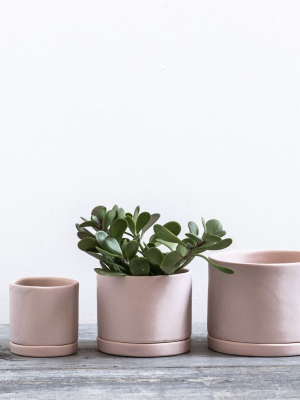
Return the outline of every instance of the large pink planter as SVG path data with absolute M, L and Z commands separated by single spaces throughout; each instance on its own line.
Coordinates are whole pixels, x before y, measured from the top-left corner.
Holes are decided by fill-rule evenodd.
M 208 312 L 208 344 L 211 349 L 225 353 L 250 356 L 281 356 L 300 355 L 300 252 L 296 251 L 234 251 L 215 254 L 209 258 L 218 264 L 235 270 L 233 275 L 222 274 L 214 268 L 209 265 Z
M 192 281 L 191 272 L 184 270 L 180 273 L 167 276 L 149 276 L 145 277 L 139 276 L 109 277 L 97 275 L 98 346 L 99 350 L 106 353 L 125 356 L 142 357 L 149 357 L 166 356 L 184 353 L 190 351 L 191 319 L 192 304 L 191 300 L 192 290 Z
M 60 278 L 40 277 L 35 278 L 26 278 L 10 283 L 10 329 L 11 351 L 16 354 L 27 356 L 40 357 L 47 357 L 62 356 L 72 354 L 77 351 L 78 343 L 78 303 L 79 283 L 75 280 Z

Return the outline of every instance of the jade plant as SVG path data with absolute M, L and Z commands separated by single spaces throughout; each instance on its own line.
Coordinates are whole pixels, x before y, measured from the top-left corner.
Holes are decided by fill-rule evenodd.
M 181 239 L 177 236 L 181 233 L 181 227 L 178 222 L 172 221 L 162 225 L 156 223 L 161 216 L 156 213 L 152 215 L 148 212 L 141 212 L 138 205 L 132 215 L 116 205 L 110 210 L 103 206 L 95 207 L 92 211 L 90 220 L 82 218 L 82 224 L 76 224 L 77 234 L 80 240 L 78 244 L 78 248 L 99 260 L 101 268 L 94 268 L 98 274 L 109 276 L 126 276 L 171 275 L 176 273 L 186 266 L 196 257 L 203 258 L 220 271 L 231 275 L 233 270 L 216 264 L 202 254 L 205 250 L 219 250 L 224 249 L 231 245 L 232 239 L 221 239 L 226 233 L 218 220 L 212 219 L 206 222 L 202 217 L 203 234 L 199 236 L 199 228 L 195 222 L 188 222 L 189 232 L 185 234 L 185 238 Z M 153 226 L 154 233 L 147 244 L 144 240 L 144 234 Z M 93 232 L 86 228 L 91 228 Z

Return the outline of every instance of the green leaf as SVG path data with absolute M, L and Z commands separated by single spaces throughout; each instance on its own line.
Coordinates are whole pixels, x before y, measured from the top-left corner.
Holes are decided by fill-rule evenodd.
M 207 232 L 207 227 L 204 219 L 202 216 L 201 221 L 202 219 L 202 223 L 204 230 L 204 234 L 208 233 Z
M 123 235 L 126 230 L 128 226 L 128 224 L 126 220 L 122 218 L 118 218 L 112 222 L 110 230 L 110 235 L 116 239 L 118 241 L 120 241 L 122 239 Z
M 186 244 L 193 244 L 193 240 L 192 240 L 188 238 L 185 238 L 181 241 L 184 242 Z
M 155 213 L 157 214 L 152 214 L 149 222 L 143 227 L 142 232 L 142 237 L 146 231 L 160 218 L 160 214 Z
M 113 221 L 116 215 L 116 211 L 115 210 L 111 210 L 107 212 L 104 218 L 103 229 L 106 230 Z
M 162 252 L 157 248 L 149 248 L 146 252 L 146 257 L 151 264 L 158 266 L 160 266 L 163 259 L 164 258 Z
M 150 271 L 150 266 L 146 258 L 142 257 L 137 257 L 139 258 L 134 258 L 130 260 L 129 264 L 132 275 L 137 276 L 148 276 Z
M 78 232 L 82 232 L 87 231 L 85 228 L 81 228 L 80 225 L 81 224 L 76 223 L 75 225 Z
M 184 246 L 180 244 L 178 244 L 176 248 L 176 249 L 182 256 L 183 257 L 187 256 L 185 255 L 188 254 L 189 250 L 190 249 L 188 249 Z
M 109 255 L 109 258 L 106 254 L 105 256 L 101 254 L 89 251 L 85 252 L 87 253 L 98 260 L 100 260 L 100 264 L 102 262 L 111 270 L 120 271 L 120 269 L 126 271 L 126 268 L 123 267 L 115 262 L 114 261 Z
M 232 239 L 228 238 L 225 239 L 217 243 L 211 245 L 206 249 L 209 250 L 222 250 L 228 247 L 232 244 Z
M 153 243 L 155 248 L 161 245 L 162 244 L 164 245 L 172 251 L 175 251 L 176 247 L 176 244 L 171 242 L 166 241 L 158 237 L 156 236 L 158 235 L 152 235 L 150 238 L 150 243 Z M 149 244 L 148 245 L 149 247 Z
M 156 247 L 154 243 L 149 242 L 147 245 L 148 248 L 155 248 Z
M 199 235 L 199 229 L 197 225 L 197 224 L 192 221 L 191 220 L 188 224 L 189 230 L 191 234 Z
M 88 251 L 86 253 L 99 260 L 101 264 L 103 262 L 110 270 L 114 270 L 116 269 L 112 266 L 116 263 L 114 263 L 112 258 L 107 256 L 105 256 L 99 253 Z
M 174 243 L 168 242 L 162 239 L 158 238 L 157 237 L 155 243 L 157 247 L 158 244 L 162 244 L 164 245 L 172 251 L 175 251 L 176 247 L 176 244 Z
M 228 274 L 232 274 L 235 272 L 232 269 L 225 267 L 219 265 L 214 263 L 214 262 L 203 255 L 202 254 L 196 255 L 204 259 L 214 267 L 218 270 L 224 273 Z
M 110 268 L 102 261 L 100 261 L 100 264 L 103 270 L 110 271 Z
M 154 233 L 150 238 L 149 241 L 151 243 L 155 243 L 156 241 L 157 237 Z
M 122 218 L 125 219 L 126 217 L 125 210 L 123 208 L 119 208 L 118 211 L 117 215 L 118 213 L 118 218 Z
M 88 220 L 82 217 L 80 217 L 82 220 L 86 222 L 87 220 L 88 222 Z
M 115 270 L 115 271 L 120 272 L 126 272 L 126 268 L 118 264 L 114 263 L 112 263 L 112 265 Z
M 100 209 L 98 213 L 98 220 L 100 221 L 101 225 L 103 225 L 105 216 L 106 214 L 106 207 L 104 207 Z
M 136 226 L 134 221 L 133 218 L 127 215 L 126 217 L 127 223 L 128 221 L 128 226 L 133 235 L 137 234 L 136 233 Z
M 79 231 L 77 232 L 77 236 L 81 239 L 88 237 L 90 237 L 94 238 L 94 235 L 92 233 L 85 231 L 87 232 Z
M 221 232 L 223 228 L 221 222 L 215 219 L 210 219 L 212 220 L 207 221 L 206 225 L 207 227 L 207 232 L 213 234 L 218 235 L 218 233 L 220 230 Z
M 95 215 L 91 215 L 91 219 L 96 225 L 100 226 L 100 222 L 96 216 Z
M 160 268 L 167 274 L 169 275 L 174 273 L 178 267 L 176 264 L 182 259 L 182 258 L 181 254 L 177 251 L 172 251 L 165 256 L 163 260 Z
M 122 253 L 124 257 L 125 259 L 126 257 L 126 247 L 129 241 L 127 239 L 123 239 L 121 242 L 121 245 Z
M 164 226 L 157 224 L 155 225 L 154 226 L 154 231 L 157 237 L 164 240 L 168 242 L 179 243 L 185 245 L 181 240 L 166 228 Z
M 96 246 L 96 248 L 100 253 L 110 257 L 115 258 L 123 259 L 123 254 L 122 256 L 120 255 L 114 254 L 110 252 Z
M 122 272 L 110 271 L 98 268 L 95 268 L 94 271 L 98 274 L 106 276 L 126 276 L 126 274 Z
M 90 221 L 86 221 L 82 223 L 78 226 L 81 228 L 88 227 L 95 227 L 98 225 L 94 223 L 96 222 Z
M 220 242 L 222 239 L 218 236 L 208 233 L 204 235 L 204 240 L 208 243 L 213 243 Z
M 220 231 L 216 234 L 220 237 L 222 237 L 226 235 L 226 231 L 222 230 Z
M 106 238 L 108 235 L 105 231 L 98 231 L 95 235 L 95 237 L 98 243 L 102 248 L 104 243 L 104 242 Z
M 86 253 L 99 260 L 105 262 L 109 262 L 109 260 L 108 260 L 101 254 L 97 253 L 93 251 L 86 251 Z
M 133 219 L 136 224 L 137 220 L 140 210 L 140 206 L 137 206 L 135 210 L 133 215 Z
M 115 206 L 111 209 L 117 213 L 118 209 L 118 205 L 113 205 Z
M 150 220 L 151 218 L 151 216 L 149 212 L 143 212 L 137 217 L 136 224 L 136 231 L 138 234 Z
M 167 229 L 176 236 L 178 236 L 181 231 L 181 227 L 179 223 L 175 221 L 171 221 L 163 225 Z
M 196 254 L 194 255 L 201 253 L 202 253 L 207 250 L 210 250 L 210 247 L 214 245 L 215 244 L 204 244 L 204 245 L 198 248 L 197 247 L 193 249 L 193 254 Z
M 91 215 L 93 215 L 97 217 L 99 212 L 104 206 L 98 206 L 96 207 L 92 210 Z
M 119 256 L 123 256 L 121 248 L 118 242 L 114 237 L 108 236 L 105 240 L 103 244 L 106 250 L 113 254 L 115 254 Z
M 97 241 L 93 238 L 91 238 L 87 237 L 82 239 L 78 242 L 78 246 L 80 250 L 85 251 L 90 250 L 94 250 L 97 245 Z
M 134 239 L 127 244 L 125 252 L 127 259 L 129 260 L 133 259 L 133 258 L 136 254 L 139 246 L 138 243 Z
M 193 261 L 194 257 L 192 257 L 188 258 L 180 267 L 180 268 L 177 269 L 176 272 L 186 267 L 189 263 Z
M 193 241 L 198 243 L 202 243 L 203 241 L 198 235 L 191 233 L 186 233 L 186 236 Z

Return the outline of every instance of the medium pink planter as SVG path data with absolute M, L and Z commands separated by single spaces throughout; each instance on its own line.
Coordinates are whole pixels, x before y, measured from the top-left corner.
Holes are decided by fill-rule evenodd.
M 209 258 L 216 263 L 234 270 L 234 275 L 227 275 L 219 272 L 213 267 L 209 265 L 208 314 L 208 345 L 211 349 L 225 353 L 250 356 L 283 356 L 300 355 L 300 252 L 296 251 L 234 251 L 215 254 Z
M 191 340 L 192 282 L 191 272 L 184 270 L 180 273 L 167 276 L 138 276 L 110 277 L 97 275 L 98 347 L 100 351 L 111 354 L 136 357 L 153 357 L 174 355 L 189 352 Z
M 63 356 L 76 353 L 78 345 L 78 306 L 79 284 L 77 281 L 69 279 L 44 277 L 24 278 L 10 283 L 10 329 L 11 351 L 16 354 L 35 357 L 46 357 Z

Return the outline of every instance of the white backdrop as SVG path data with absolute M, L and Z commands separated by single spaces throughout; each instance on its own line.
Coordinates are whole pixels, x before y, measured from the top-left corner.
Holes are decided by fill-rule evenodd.
M 2 0 L 0 4 L 0 169 L 1 207 L 0 252 L 1 268 L 0 291 L 0 323 L 8 323 L 8 282 L 24 276 L 69 276 L 80 281 L 80 322 L 96 322 L 96 293 L 94 268 L 98 262 L 78 250 L 75 224 L 81 215 L 87 217 L 94 206 L 101 204 L 111 207 L 116 203 L 130 211 L 139 203 L 142 209 L 162 214 L 161 223 L 177 219 L 187 232 L 187 221 L 214 218 L 221 220 L 230 237 L 234 239 L 233 249 L 251 248 L 300 249 L 300 217 L 299 213 L 300 173 L 300 2 L 283 0 L 216 1 L 162 0 L 96 1 L 52 0 Z M 194 277 L 194 320 L 206 320 L 207 266 L 200 258 L 191 267 Z

